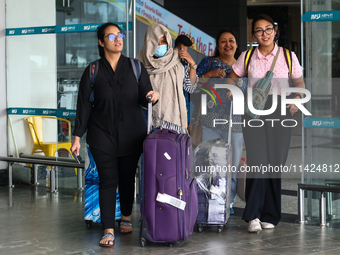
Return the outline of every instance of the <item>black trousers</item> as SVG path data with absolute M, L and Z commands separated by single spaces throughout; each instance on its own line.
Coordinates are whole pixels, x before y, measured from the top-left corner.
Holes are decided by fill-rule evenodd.
M 99 201 L 101 212 L 101 219 L 105 229 L 110 228 L 114 228 L 115 222 L 116 194 L 117 184 L 119 190 L 121 210 L 122 215 L 127 216 L 131 215 L 134 198 L 134 190 L 136 169 L 140 155 L 133 155 L 121 157 L 115 157 L 98 150 L 91 147 L 90 149 L 97 166 L 99 177 Z
M 285 165 L 287 159 L 291 137 L 292 127 L 285 127 L 281 124 L 281 120 L 292 119 L 291 114 L 287 108 L 286 116 L 281 116 L 281 97 L 278 95 L 278 106 L 274 113 L 267 116 L 261 116 L 260 119 L 264 123 L 262 127 L 252 127 L 247 124 L 252 118 L 245 114 L 242 119 L 245 120 L 245 126 L 243 126 L 243 132 L 247 156 L 247 166 L 252 167 L 262 170 L 264 166 L 280 167 Z M 246 188 L 246 206 L 242 218 L 247 222 L 257 218 L 264 222 L 268 222 L 277 225 L 281 218 L 281 172 L 268 173 L 259 172 L 247 173 Z M 269 96 L 264 109 L 269 109 L 272 105 L 272 96 Z M 291 121 L 284 121 L 284 125 L 289 126 L 293 126 L 295 122 Z M 250 125 L 260 125 L 260 121 L 252 121 Z M 274 119 L 278 121 L 268 121 Z

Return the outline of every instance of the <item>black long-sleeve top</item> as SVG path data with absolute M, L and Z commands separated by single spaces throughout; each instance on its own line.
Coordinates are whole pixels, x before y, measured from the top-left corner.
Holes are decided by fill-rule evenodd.
M 87 130 L 86 142 L 92 147 L 118 157 L 123 156 L 140 154 L 142 151 L 143 142 L 146 136 L 146 125 L 140 105 L 147 107 L 147 103 L 146 94 L 152 89 L 148 74 L 141 62 L 141 73 L 138 85 L 132 66 L 130 59 L 121 55 L 115 72 L 104 56 L 99 61 L 99 68 L 95 78 L 94 91 L 94 103 L 89 100 L 92 89 L 90 85 L 90 76 L 89 65 L 85 70 L 80 81 L 77 105 L 76 121 L 73 135 L 82 137 Z

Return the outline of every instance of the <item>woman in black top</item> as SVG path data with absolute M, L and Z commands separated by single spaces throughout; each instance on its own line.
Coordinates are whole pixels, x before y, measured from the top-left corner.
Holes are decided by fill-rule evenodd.
M 147 107 L 147 96 L 152 95 L 151 101 L 155 103 L 158 99 L 158 93 L 153 91 L 148 75 L 142 63 L 141 72 L 138 84 L 135 76 L 130 59 L 121 54 L 124 36 L 121 32 L 118 25 L 111 23 L 107 23 L 98 28 L 97 34 L 99 51 L 101 58 L 97 63 L 99 68 L 95 76 L 94 89 L 90 84 L 90 65 L 86 68 L 81 79 L 78 97 L 76 122 L 73 134 L 75 138 L 70 151 L 79 155 L 80 139 L 87 130 L 86 142 L 89 146 L 97 166 L 99 177 L 99 199 L 102 222 L 104 226 L 104 237 L 100 242 L 100 246 L 112 246 L 114 242 L 114 227 L 116 196 L 116 189 L 118 184 L 121 202 L 122 222 L 121 233 L 128 233 L 132 232 L 131 215 L 134 193 L 134 181 L 136 168 L 142 149 L 143 141 L 146 136 L 146 126 L 140 105 Z M 93 89 L 94 95 L 94 101 L 90 102 L 90 96 Z

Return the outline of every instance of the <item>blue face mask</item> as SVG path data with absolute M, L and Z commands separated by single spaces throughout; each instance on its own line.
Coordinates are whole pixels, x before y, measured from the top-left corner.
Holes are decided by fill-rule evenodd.
M 154 56 L 159 57 L 163 57 L 166 53 L 168 49 L 168 45 L 161 45 L 159 46 L 158 46 L 154 54 Z

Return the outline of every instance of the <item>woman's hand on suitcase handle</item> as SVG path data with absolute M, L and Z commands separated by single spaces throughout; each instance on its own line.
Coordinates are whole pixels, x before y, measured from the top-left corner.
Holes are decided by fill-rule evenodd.
M 286 108 L 288 108 L 291 113 L 292 117 L 299 109 L 295 104 L 289 104 L 291 105 L 287 105 Z
M 147 100 L 148 98 L 148 96 L 151 95 L 151 101 L 153 104 L 157 102 L 159 98 L 159 93 L 155 91 L 149 91 L 146 96 Z
M 232 93 L 230 90 L 227 92 L 227 97 L 231 102 L 233 100 Z
M 76 136 L 75 135 L 73 143 L 70 149 L 72 154 L 74 153 L 78 156 L 80 152 L 80 146 L 81 148 L 80 141 L 80 137 Z

